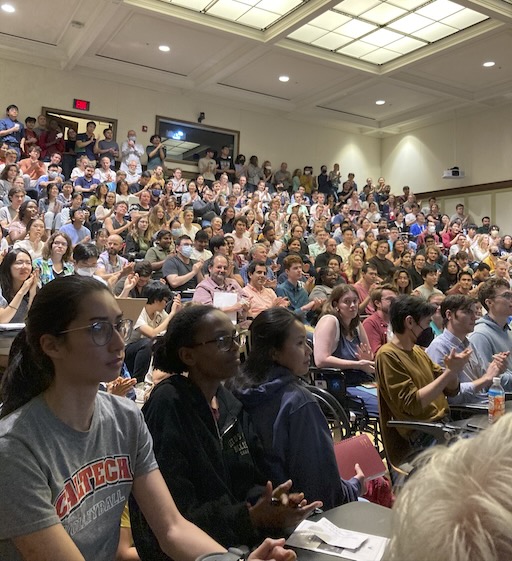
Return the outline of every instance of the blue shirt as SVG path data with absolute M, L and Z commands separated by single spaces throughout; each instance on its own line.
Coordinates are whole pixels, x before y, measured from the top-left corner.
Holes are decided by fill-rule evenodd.
M 99 180 L 93 177 L 88 181 L 84 176 L 76 179 L 74 184 L 75 186 L 79 186 L 86 189 L 90 188 L 93 185 L 97 185 L 101 182 Z M 88 199 L 93 193 L 93 191 L 89 191 L 91 192 L 82 192 L 82 195 L 84 199 Z
M 18 121 L 14 121 L 8 117 L 3 118 L 5 119 L 0 120 L 0 130 L 7 130 L 12 128 L 16 123 L 20 127 L 18 131 L 9 134 L 3 137 L 3 141 L 11 145 L 15 145 L 19 147 L 22 138 L 24 138 L 24 125 Z
M 89 229 L 84 226 L 77 230 L 72 223 L 70 223 L 65 225 L 60 228 L 60 232 L 66 233 L 70 238 L 74 247 L 77 244 L 82 242 L 82 240 L 88 236 L 91 238 L 91 233 Z
M 76 147 L 76 153 L 85 153 L 90 161 L 96 161 L 96 155 L 94 154 L 94 150 L 95 142 L 93 142 L 82 148 Z M 76 141 L 87 142 L 92 138 L 85 133 L 81 133 L 76 136 Z
M 290 303 L 288 308 L 296 312 L 300 312 L 302 306 L 308 304 L 309 300 L 308 294 L 306 290 L 298 285 L 293 285 L 288 279 L 284 282 L 276 287 L 276 292 L 277 296 L 283 297 L 287 297 Z

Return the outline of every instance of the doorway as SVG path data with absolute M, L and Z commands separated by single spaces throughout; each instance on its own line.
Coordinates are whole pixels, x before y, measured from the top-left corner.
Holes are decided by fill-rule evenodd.
M 65 134 L 69 128 L 73 128 L 78 134 L 86 132 L 86 123 L 93 120 L 97 125 L 96 129 L 101 135 L 101 131 L 107 128 L 112 128 L 113 132 L 114 140 L 116 140 L 117 128 L 118 123 L 117 119 L 95 115 L 89 115 L 84 116 L 84 114 L 65 110 L 56 109 L 54 108 L 42 107 L 41 114 L 46 116 L 48 123 L 51 118 L 57 121 L 63 133 Z

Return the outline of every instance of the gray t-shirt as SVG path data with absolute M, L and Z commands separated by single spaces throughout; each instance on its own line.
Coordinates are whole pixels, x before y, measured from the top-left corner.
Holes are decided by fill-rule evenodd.
M 190 259 L 188 264 L 183 262 L 178 256 L 174 256 L 167 258 L 162 267 L 162 275 L 164 279 L 171 274 L 176 274 L 179 276 L 183 276 L 191 272 L 196 260 Z M 197 288 L 197 276 L 194 276 L 182 285 L 181 285 L 172 289 L 179 292 Z
M 131 400 L 112 396 L 104 392 L 98 392 L 91 427 L 87 432 L 76 431 L 57 418 L 48 407 L 43 397 L 38 396 L 16 411 L 0 421 L 0 559 L 12 561 L 22 560 L 10 538 L 29 534 L 61 523 L 87 561 L 109 560 L 114 559 L 119 540 L 120 518 L 134 479 L 157 468 L 152 449 L 152 441 L 140 411 Z

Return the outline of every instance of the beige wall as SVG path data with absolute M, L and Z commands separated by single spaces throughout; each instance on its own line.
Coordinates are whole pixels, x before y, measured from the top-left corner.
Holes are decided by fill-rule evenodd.
M 0 106 L 5 107 L 10 103 L 16 103 L 20 108 L 20 116 L 24 118 L 29 114 L 37 116 L 43 106 L 71 110 L 73 98 L 91 100 L 91 113 L 118 119 L 118 141 L 124 138 L 128 129 L 135 129 L 141 142 L 146 145 L 155 125 L 155 115 L 161 115 L 195 122 L 200 111 L 204 111 L 207 117 L 205 124 L 239 130 L 241 134 L 241 152 L 248 156 L 257 154 L 261 162 L 268 158 L 276 169 L 282 161 L 287 161 L 290 169 L 307 165 L 314 165 L 315 173 L 319 173 L 321 163 L 330 166 L 335 162 L 339 162 L 343 173 L 354 172 L 360 184 L 367 176 L 378 177 L 380 173 L 380 140 L 289 120 L 277 114 L 267 114 L 236 107 L 229 100 L 215 99 L 200 92 L 195 94 L 162 88 L 158 86 L 144 87 L 142 81 L 132 80 L 133 86 L 110 80 L 108 75 L 97 74 L 92 78 L 78 71 L 67 72 L 12 62 L 0 59 L 0 75 L 2 79 Z M 148 133 L 140 132 L 143 125 L 148 125 Z
M 382 172 L 396 191 L 400 192 L 403 185 L 410 185 L 414 193 L 432 191 L 485 183 L 508 180 L 512 178 L 512 131 L 509 124 L 512 120 L 512 106 L 508 106 L 486 111 L 475 115 L 454 118 L 439 124 L 422 128 L 412 132 L 383 139 L 381 164 Z M 442 171 L 457 165 L 466 173 L 465 179 L 442 179 Z
M 384 175 L 398 194 L 406 183 L 416 192 L 420 192 L 511 179 L 512 170 L 512 106 L 492 110 L 427 127 L 409 133 L 380 140 L 288 119 L 279 115 L 241 108 L 231 102 L 199 92 L 194 94 L 164 88 L 133 79 L 129 85 L 97 73 L 92 77 L 79 70 L 69 72 L 0 60 L 0 73 L 2 80 L 0 108 L 16 102 L 23 118 L 30 114 L 37 116 L 42 106 L 71 110 L 73 97 L 91 100 L 91 113 L 119 119 L 118 141 L 123 139 L 129 127 L 135 129 L 141 142 L 147 145 L 157 114 L 194 122 L 201 110 L 207 114 L 206 124 L 237 130 L 241 133 L 241 151 L 248 157 L 255 153 L 261 160 L 270 159 L 275 169 L 283 159 L 288 162 L 290 169 L 310 164 L 318 174 L 321 164 L 340 163 L 343 174 L 353 171 L 359 184 L 363 184 L 366 177 Z M 512 193 L 502 192 L 498 196 L 491 193 L 466 196 L 463 200 L 476 219 L 488 213 L 497 223 L 506 224 L 512 214 Z M 440 178 L 443 170 L 457 164 L 466 172 L 466 179 L 445 181 Z M 448 197 L 442 204 L 446 212 L 452 212 L 459 197 Z M 148 125 L 148 133 L 140 132 L 143 125 Z

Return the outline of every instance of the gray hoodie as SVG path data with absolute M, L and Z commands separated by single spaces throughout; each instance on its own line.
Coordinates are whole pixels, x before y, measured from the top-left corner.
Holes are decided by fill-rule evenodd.
M 468 337 L 471 346 L 478 357 L 484 369 L 486 369 L 496 353 L 507 351 L 512 351 L 512 332 L 507 323 L 504 327 L 499 325 L 487 315 L 485 315 L 477 321 L 474 331 Z M 501 377 L 501 382 L 506 391 L 512 391 L 512 356 L 509 355 L 507 369 Z

